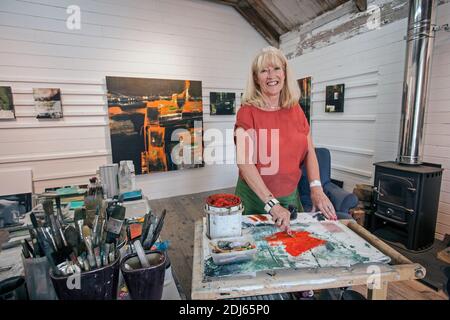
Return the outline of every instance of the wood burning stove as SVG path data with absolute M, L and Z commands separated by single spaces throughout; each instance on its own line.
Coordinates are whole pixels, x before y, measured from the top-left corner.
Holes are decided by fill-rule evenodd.
M 435 237 L 435 229 L 438 210 L 440 189 L 443 170 L 440 165 L 425 163 L 415 166 L 401 164 L 392 161 L 375 163 L 375 193 L 374 200 L 376 208 L 369 221 L 368 227 L 370 231 L 384 239 L 401 243 L 411 250 L 422 250 L 432 245 Z
M 370 220 L 368 227 L 373 233 L 384 239 L 402 243 L 410 250 L 418 250 L 426 248 L 432 245 L 434 240 L 442 173 L 441 165 L 422 163 L 423 135 L 423 125 L 428 93 L 428 86 L 430 71 L 434 33 L 433 28 L 437 2 L 433 0 L 410 0 L 407 32 L 406 55 L 403 87 L 401 119 L 397 162 L 383 162 L 375 163 L 375 199 L 376 209 Z

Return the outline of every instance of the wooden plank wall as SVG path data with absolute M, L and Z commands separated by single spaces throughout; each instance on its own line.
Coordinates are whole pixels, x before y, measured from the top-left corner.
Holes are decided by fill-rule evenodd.
M 247 78 L 247 71 L 255 52 L 268 44 L 233 8 L 200 0 L 128 0 L 1 0 L 0 5 L 0 85 L 12 86 L 17 120 L 0 122 L 0 169 L 27 168 L 32 169 L 34 190 L 40 193 L 44 188 L 88 182 L 88 177 L 96 173 L 98 166 L 112 161 L 108 124 L 105 76 L 120 76 L 171 79 L 187 79 L 203 81 L 204 129 L 216 128 L 222 132 L 233 128 L 235 116 L 209 116 L 209 91 L 236 92 L 237 106 Z M 146 175 L 137 177 L 138 186 L 153 199 L 233 186 L 237 178 L 236 165 L 218 164 L 199 169 Z M 64 118 L 60 120 L 44 121 L 35 119 L 32 88 L 61 87 Z M 81 8 L 81 30 L 70 30 L 65 26 L 69 15 L 66 10 L 72 4 Z M 226 149 L 228 160 L 234 159 L 233 139 L 215 143 L 215 147 Z
M 334 178 L 344 181 L 344 188 L 351 191 L 356 183 L 373 183 L 374 162 L 380 161 L 395 160 L 397 154 L 406 43 L 404 39 L 408 19 L 404 18 L 373 30 L 363 32 L 346 40 L 343 36 L 337 42 L 311 50 L 290 60 L 298 78 L 312 75 L 312 132 L 315 145 L 329 148 L 332 153 L 332 174 Z M 436 237 L 441 239 L 446 233 L 450 233 L 450 176 L 448 172 L 450 164 L 450 33 L 442 31 L 436 35 L 433 55 L 429 102 L 426 117 L 424 156 L 424 161 L 441 163 L 445 169 L 441 191 Z M 325 114 L 325 86 L 345 82 L 345 95 L 344 114 Z M 437 26 L 450 22 L 450 1 L 440 1 L 437 11 Z M 292 35 L 288 34 L 281 38 L 287 40 L 285 48 L 282 40 L 281 46 L 282 50 L 292 50 Z M 327 26 L 323 25 L 320 30 L 326 30 Z M 332 27 L 336 27 L 336 20 Z
M 450 32 L 441 31 L 437 33 L 435 39 L 431 73 L 429 101 L 426 116 L 424 156 L 425 161 L 442 164 L 444 171 L 440 196 L 439 213 L 436 227 L 438 235 L 450 234 L 450 127 Z M 450 1 L 438 7 L 436 22 L 437 25 L 450 24 Z

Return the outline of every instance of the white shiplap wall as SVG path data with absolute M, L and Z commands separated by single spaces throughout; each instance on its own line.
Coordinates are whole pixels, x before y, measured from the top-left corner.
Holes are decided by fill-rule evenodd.
M 424 161 L 443 164 L 444 172 L 440 196 L 439 213 L 436 227 L 438 235 L 450 234 L 450 131 L 450 32 L 441 31 L 436 34 L 434 45 L 430 85 L 429 101 L 426 115 L 424 157 Z M 436 22 L 437 25 L 450 24 L 450 2 L 438 7 Z
M 199 0 L 0 0 L 0 85 L 11 85 L 16 108 L 16 121 L 0 121 L 0 172 L 13 169 L 24 170 L 31 169 L 34 189 L 37 193 L 48 187 L 84 183 L 95 173 L 98 166 L 111 161 L 111 155 L 107 111 L 105 76 L 121 76 L 172 79 L 202 80 L 204 105 L 204 129 L 216 128 L 222 131 L 233 128 L 235 116 L 209 117 L 209 91 L 236 91 L 237 106 L 240 102 L 240 93 L 244 87 L 249 64 L 256 51 L 268 44 L 233 8 Z M 236 165 L 226 165 L 213 165 L 198 169 L 151 174 L 137 177 L 138 186 L 153 199 L 234 186 L 237 176 Z M 64 118 L 59 121 L 44 121 L 35 119 L 32 92 L 33 87 L 61 87 Z M 77 4 L 81 9 L 81 30 L 66 29 L 66 7 Z M 214 144 L 228 149 L 228 158 L 234 158 L 232 142 L 230 138 L 227 143 Z
M 406 43 L 404 39 L 406 32 L 407 19 L 403 19 L 380 28 L 294 58 L 291 62 L 298 78 L 312 75 L 312 132 L 315 145 L 329 148 L 332 153 L 332 174 L 334 178 L 343 180 L 345 189 L 352 191 L 355 183 L 373 183 L 374 163 L 378 161 L 395 160 L 397 154 Z M 445 169 L 441 192 L 436 236 L 441 239 L 446 233 L 450 233 L 450 177 L 447 171 L 450 166 L 450 33 L 440 32 L 436 38 L 433 58 L 430 97 L 426 121 L 424 157 L 425 161 L 441 163 Z M 325 85 L 345 83 L 345 95 L 344 114 L 325 114 Z M 437 24 L 450 23 L 450 2 L 438 6 L 437 17 Z

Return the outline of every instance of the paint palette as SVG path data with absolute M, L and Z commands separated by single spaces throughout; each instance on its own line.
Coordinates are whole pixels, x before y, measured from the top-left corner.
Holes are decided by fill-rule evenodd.
M 219 265 L 229 264 L 242 262 L 252 260 L 258 250 L 256 244 L 251 237 L 239 237 L 237 238 L 231 238 L 217 239 L 209 242 L 210 251 L 214 264 Z

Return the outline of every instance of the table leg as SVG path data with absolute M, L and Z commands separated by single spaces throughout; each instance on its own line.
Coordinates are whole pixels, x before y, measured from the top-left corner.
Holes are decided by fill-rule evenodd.
M 367 299 L 370 300 L 386 300 L 387 296 L 388 282 L 386 281 L 382 281 L 378 287 L 378 288 L 372 287 L 374 288 L 368 287 L 367 295 Z

